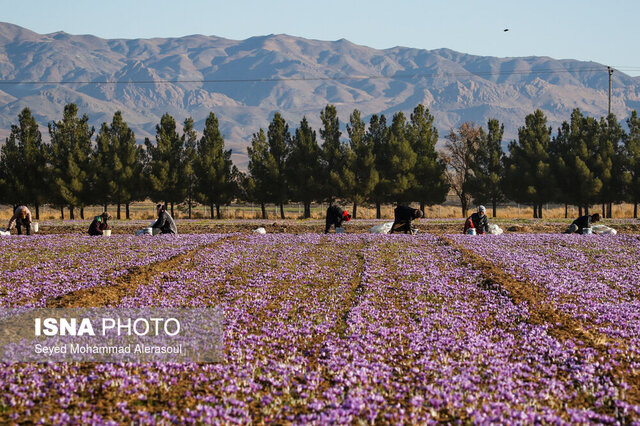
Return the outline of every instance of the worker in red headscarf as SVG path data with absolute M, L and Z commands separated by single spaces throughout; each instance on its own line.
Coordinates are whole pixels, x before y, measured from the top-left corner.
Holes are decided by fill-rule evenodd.
M 349 221 L 351 219 L 351 215 L 346 211 L 340 207 L 336 205 L 332 205 L 327 209 L 326 216 L 326 222 L 325 233 L 329 233 L 329 231 L 332 225 L 336 228 L 341 228 L 343 222 Z

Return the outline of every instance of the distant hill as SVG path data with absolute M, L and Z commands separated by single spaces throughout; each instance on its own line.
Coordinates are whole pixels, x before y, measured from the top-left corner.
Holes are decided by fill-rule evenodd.
M 210 110 L 217 114 L 227 145 L 234 150 L 234 161 L 242 168 L 246 163 L 246 148 L 253 133 L 267 126 L 275 111 L 281 111 L 293 130 L 305 114 L 316 130 L 320 125 L 319 113 L 327 103 L 336 104 L 343 126 L 355 107 L 368 119 L 371 113 L 383 113 L 389 117 L 401 110 L 408 114 L 419 102 L 427 106 L 435 117 L 441 137 L 464 121 L 471 120 L 484 125 L 490 117 L 505 123 L 505 139 L 514 138 L 526 115 L 539 108 L 545 112 L 554 130 L 577 106 L 589 115 L 599 117 L 607 113 L 608 74 L 604 65 L 573 60 L 558 60 L 546 57 L 503 58 L 474 56 L 446 49 L 424 50 L 401 47 L 383 50 L 356 45 L 346 40 L 320 41 L 284 35 L 260 36 L 238 41 L 211 36 L 196 35 L 179 38 L 119 39 L 108 40 L 89 35 L 72 35 L 61 32 L 42 35 L 12 24 L 0 23 L 0 82 L 0 125 L 0 137 L 4 140 L 22 107 L 29 106 L 44 130 L 48 122 L 61 119 L 65 103 L 74 101 L 97 129 L 103 121 L 110 122 L 115 110 L 121 110 L 140 143 L 147 137 L 153 138 L 162 113 L 168 112 L 180 123 L 190 116 L 196 121 L 196 129 L 201 130 Z M 631 110 L 640 108 L 640 78 L 615 72 L 613 78 L 613 112 L 621 119 L 627 118 Z

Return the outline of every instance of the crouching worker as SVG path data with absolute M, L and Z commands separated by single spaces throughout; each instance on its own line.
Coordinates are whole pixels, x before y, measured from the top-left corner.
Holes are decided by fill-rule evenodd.
M 22 235 L 22 227 L 25 227 L 26 232 L 27 236 L 31 234 L 32 215 L 29 209 L 25 206 L 18 206 L 15 210 L 13 215 L 10 220 L 6 231 L 9 232 L 16 226 L 18 235 Z
M 89 235 L 94 236 L 99 236 L 103 235 L 104 230 L 108 229 L 108 220 L 111 219 L 111 215 L 107 212 L 103 212 L 100 216 L 95 216 L 91 223 L 88 231 Z
M 328 233 L 332 225 L 337 229 L 342 227 L 342 222 L 347 222 L 351 219 L 351 215 L 340 207 L 336 205 L 331 205 L 327 210 L 326 215 L 326 219 L 325 234 Z
M 600 214 L 596 213 L 592 215 L 585 215 L 580 217 L 573 221 L 569 228 L 563 233 L 570 234 L 574 233 L 583 234 L 586 228 L 591 228 L 591 224 L 600 221 Z
M 395 232 L 414 233 L 412 226 L 412 221 L 415 219 L 420 218 L 424 215 L 420 209 L 416 209 L 406 206 L 398 205 L 394 210 L 394 222 L 391 229 L 389 233 L 392 234 Z
M 151 228 L 159 229 L 161 234 L 177 234 L 177 228 L 174 220 L 167 211 L 165 206 L 159 203 L 156 207 L 158 216 L 158 218 Z
M 478 208 L 477 212 L 472 214 L 465 222 L 464 229 L 464 233 L 466 234 L 470 228 L 475 228 L 476 234 L 485 234 L 489 232 L 488 221 L 486 214 L 486 208 L 481 205 Z

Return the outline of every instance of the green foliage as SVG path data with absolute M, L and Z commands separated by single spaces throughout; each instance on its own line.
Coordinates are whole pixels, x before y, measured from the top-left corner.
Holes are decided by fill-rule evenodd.
M 149 189 L 151 199 L 156 202 L 163 201 L 172 203 L 180 203 L 186 198 L 187 190 L 184 180 L 184 174 L 183 169 L 185 161 L 184 138 L 179 135 L 176 129 L 176 123 L 173 117 L 167 113 L 162 116 L 160 124 L 156 126 L 156 145 L 147 138 L 145 142 L 148 157 L 147 174 L 150 185 Z
M 416 161 L 412 171 L 414 178 L 414 186 L 409 190 L 408 198 L 414 201 L 419 201 L 421 206 L 438 204 L 445 201 L 449 190 L 449 184 L 445 175 L 446 164 L 436 151 L 435 147 L 438 140 L 438 133 L 434 123 L 434 118 L 430 111 L 420 104 L 412 112 L 406 133 L 409 143 L 416 156 Z
M 233 176 L 233 167 L 231 159 L 232 150 L 224 150 L 224 140 L 220 132 L 218 118 L 211 112 L 206 120 L 202 137 L 197 144 L 194 166 L 197 179 L 197 198 L 201 203 L 220 205 L 228 204 L 234 198 L 236 185 Z
M 518 129 L 518 141 L 512 141 L 509 145 L 509 156 L 505 161 L 505 192 L 509 198 L 519 203 L 530 204 L 539 208 L 542 204 L 553 200 L 557 186 L 552 172 L 550 152 L 551 128 L 546 127 L 547 120 L 542 110 L 537 110 L 532 114 L 527 115 L 525 119 L 525 126 Z M 538 210 L 534 208 L 536 218 Z
M 96 146 L 93 154 L 96 175 L 94 181 L 95 200 L 102 204 L 114 203 L 119 204 L 127 204 L 141 196 L 139 188 L 142 177 L 141 147 L 137 146 L 134 133 L 124 120 L 120 111 L 116 111 L 110 125 L 103 123 L 96 137 Z
M 335 105 L 327 105 L 321 113 L 321 119 L 323 126 L 319 132 L 323 140 L 322 151 L 323 171 L 321 176 L 323 189 L 323 194 L 324 198 L 330 201 L 343 196 L 346 190 L 345 183 L 345 178 L 342 174 L 346 163 L 346 156 L 345 149 L 340 140 L 341 133 L 339 119 L 337 115 L 337 111 Z
M 628 134 L 623 137 L 623 151 L 625 159 L 625 169 L 626 193 L 629 201 L 636 203 L 640 202 L 640 118 L 634 109 L 631 115 L 626 121 L 629 130 Z
M 323 186 L 321 156 L 321 151 L 316 139 L 316 132 L 310 127 L 306 117 L 304 117 L 290 142 L 289 153 L 286 165 L 286 176 L 291 200 L 302 202 L 305 208 L 304 213 L 305 218 L 310 217 L 310 205 L 312 201 L 321 200 L 322 196 Z
M 468 182 L 469 191 L 476 205 L 485 204 L 489 204 L 493 205 L 494 217 L 497 204 L 506 200 L 502 187 L 505 172 L 504 167 L 504 153 L 502 149 L 502 140 L 504 132 L 504 124 L 500 125 L 499 121 L 495 119 L 490 119 L 487 124 L 487 132 L 482 131 L 477 150 L 471 161 L 471 169 L 473 173 Z
M 38 206 L 44 203 L 48 194 L 47 187 L 48 186 L 46 165 L 47 161 L 47 153 L 36 121 L 28 108 L 24 108 L 18 116 L 18 125 L 11 125 L 11 132 L 0 152 L 0 200 L 13 205 L 25 204 Z
M 372 196 L 374 190 L 379 181 L 379 175 L 376 169 L 376 161 L 372 139 L 368 137 L 365 128 L 365 124 L 361 117 L 360 112 L 356 108 L 350 116 L 350 121 L 347 127 L 347 132 L 349 136 L 350 142 L 345 151 L 345 165 L 342 174 L 344 181 L 343 189 L 345 198 L 353 202 L 354 206 L 353 217 L 357 218 L 357 205 L 367 202 Z
M 92 149 L 91 138 L 95 130 L 88 125 L 88 118 L 86 114 L 81 117 L 77 117 L 78 109 L 75 104 L 71 103 L 64 107 L 64 112 L 62 121 L 49 123 L 48 127 L 51 139 L 50 149 L 52 184 L 51 191 L 53 204 L 61 206 L 66 205 L 71 207 L 78 206 L 82 207 L 94 202 L 91 182 L 91 178 L 95 176 L 94 165 L 92 159 Z

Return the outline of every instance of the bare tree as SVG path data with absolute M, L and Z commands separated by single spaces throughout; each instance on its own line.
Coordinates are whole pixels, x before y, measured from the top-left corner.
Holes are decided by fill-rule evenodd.
M 469 183 L 470 179 L 473 175 L 472 168 L 473 158 L 478 151 L 483 129 L 472 122 L 463 122 L 456 131 L 452 128 L 447 138 L 446 149 L 443 156 L 447 165 L 446 175 L 450 185 L 460 200 L 463 217 L 467 217 L 467 213 L 472 196 L 469 190 Z

